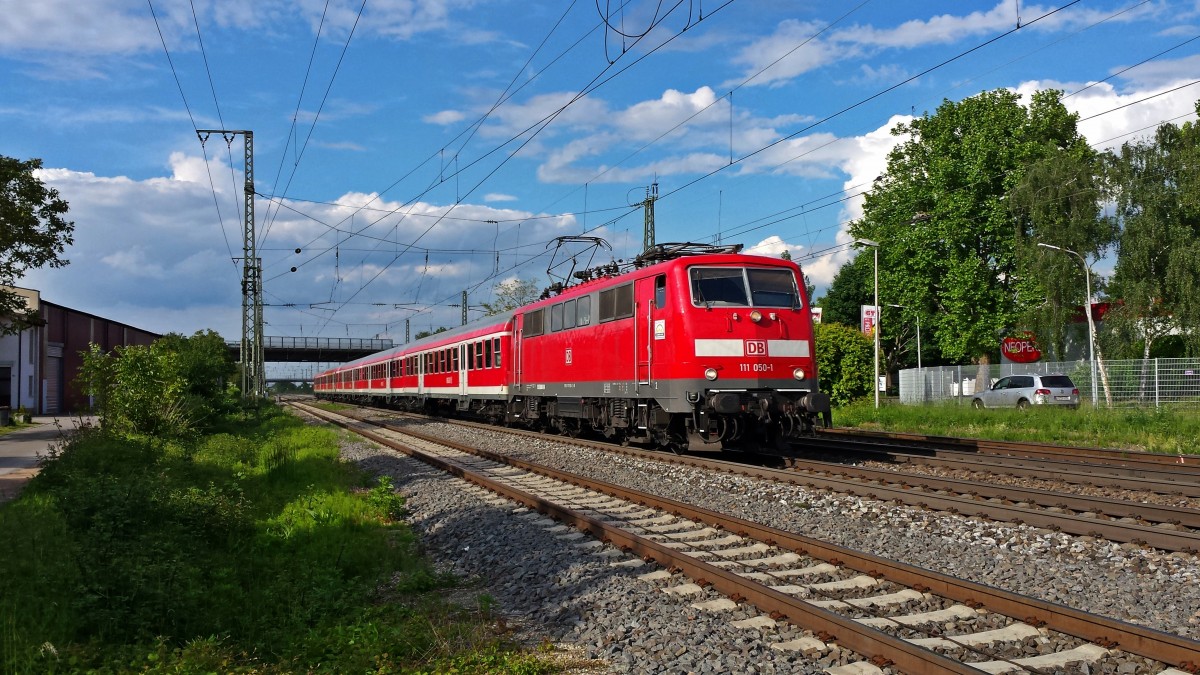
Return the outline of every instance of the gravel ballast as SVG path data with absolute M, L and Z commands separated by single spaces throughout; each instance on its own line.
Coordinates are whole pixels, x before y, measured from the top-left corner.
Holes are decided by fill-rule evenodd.
M 376 474 L 388 474 L 406 497 L 411 521 L 427 551 L 443 568 L 479 582 L 479 593 L 494 597 L 501 612 L 520 618 L 532 631 L 622 672 L 730 672 L 811 673 L 857 659 L 840 649 L 807 655 L 770 646 L 809 634 L 789 626 L 763 631 L 731 627 L 729 622 L 755 615 L 752 607 L 718 615 L 691 608 L 692 603 L 720 597 L 710 591 L 701 596 L 683 597 L 654 591 L 686 580 L 644 581 L 637 578 L 656 569 L 588 539 L 573 539 L 538 516 L 415 460 L 363 443 L 347 442 L 342 455 Z M 521 439 L 484 429 L 472 429 L 421 420 L 420 431 L 617 484 L 625 485 L 927 569 L 1200 640 L 1200 567 L 1194 554 L 1174 554 L 1041 530 L 897 506 L 887 503 L 694 469 L 576 447 L 547 438 Z

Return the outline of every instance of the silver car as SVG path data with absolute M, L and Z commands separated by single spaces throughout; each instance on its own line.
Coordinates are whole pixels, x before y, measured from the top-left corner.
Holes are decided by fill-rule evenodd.
M 988 390 L 977 393 L 973 400 L 973 407 L 978 408 L 995 408 L 1014 407 L 1023 409 L 1031 405 L 1054 405 L 1075 408 L 1079 406 L 1079 390 L 1068 376 L 1060 374 L 1035 374 L 1031 375 L 1015 375 L 999 379 Z

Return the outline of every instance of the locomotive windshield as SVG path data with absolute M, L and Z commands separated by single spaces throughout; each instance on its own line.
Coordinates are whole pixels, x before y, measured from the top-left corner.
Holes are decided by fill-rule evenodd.
M 714 268 L 695 267 L 690 269 L 692 299 L 694 306 L 725 306 L 783 307 L 798 308 L 800 304 L 794 276 L 790 270 L 774 268 L 732 268 L 728 267 Z

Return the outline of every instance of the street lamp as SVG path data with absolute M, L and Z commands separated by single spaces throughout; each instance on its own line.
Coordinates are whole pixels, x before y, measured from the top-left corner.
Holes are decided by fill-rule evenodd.
M 924 392 L 925 388 L 923 374 L 921 355 L 920 320 L 919 312 L 916 316 L 916 335 L 917 347 L 918 375 L 921 385 L 922 401 L 924 401 Z M 889 303 L 888 306 L 904 309 L 908 307 L 902 305 Z
M 880 315 L 878 277 L 878 255 L 879 243 L 875 241 L 866 239 L 856 239 L 853 243 L 857 246 L 868 246 L 874 248 L 874 300 L 875 318 L 873 327 L 874 337 L 874 378 L 873 387 L 875 391 L 875 408 L 878 409 L 880 405 L 879 382 L 880 329 Z
M 1087 298 L 1086 311 L 1089 337 L 1088 354 L 1090 364 L 1092 397 L 1093 407 L 1097 405 L 1098 396 L 1096 379 L 1097 375 L 1094 354 L 1095 330 L 1092 312 L 1092 296 L 1090 286 L 1090 268 L 1082 255 L 1072 250 L 1044 243 L 1038 242 L 1036 246 L 1062 252 L 1073 255 L 1079 259 L 1084 268 Z

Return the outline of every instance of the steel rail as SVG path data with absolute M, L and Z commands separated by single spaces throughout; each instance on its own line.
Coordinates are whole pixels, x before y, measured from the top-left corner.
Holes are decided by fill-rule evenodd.
M 917 486 L 925 489 L 953 491 L 958 494 L 987 499 L 1002 499 L 1013 502 L 1024 502 L 1048 508 L 1054 507 L 1070 509 L 1077 512 L 1096 513 L 1119 518 L 1131 518 L 1159 523 L 1177 524 L 1190 528 L 1200 528 L 1200 510 L 1190 508 L 1134 502 L 1118 499 L 1053 492 L 1040 489 L 923 475 L 897 473 L 893 471 L 795 458 L 788 459 L 790 468 L 844 476 L 867 481 L 876 480 Z
M 912 454 L 873 446 L 865 450 L 856 441 L 837 439 L 820 439 L 820 449 L 831 452 L 851 452 L 885 458 L 879 461 L 947 468 L 1063 481 L 1074 484 L 1137 490 L 1167 495 L 1179 495 L 1187 497 L 1200 497 L 1200 481 L 1192 482 L 1186 476 L 1148 477 L 1163 475 L 1161 471 L 1127 471 L 1104 465 L 1081 464 L 1067 461 L 1012 458 L 993 455 L 982 456 L 954 451 L 949 453 L 940 452 L 935 455 Z
M 502 463 L 717 527 L 785 549 L 948 598 L 973 607 L 984 607 L 1011 617 L 1024 617 L 1027 624 L 1042 626 L 1101 645 L 1120 649 L 1191 671 L 1200 666 L 1200 642 L 1010 592 L 901 563 L 699 507 L 482 450 L 406 429 L 392 431 L 458 449 Z M 878 646 L 901 640 L 826 611 L 765 587 L 747 596 L 763 612 L 776 612 L 802 626 L 818 631 L 812 624 L 801 623 L 799 616 L 831 627 L 818 629 L 836 636 L 838 642 L 861 654 L 891 659 L 902 671 L 917 673 L 933 672 L 942 662 L 915 661 L 915 669 L 898 660 L 899 652 L 879 653 Z M 698 581 L 709 581 L 724 594 L 744 593 L 745 580 L 734 574 L 699 561 L 690 560 L 673 563 Z M 630 550 L 644 551 L 658 563 L 679 557 L 676 551 L 646 540 Z M 594 536 L 611 536 L 605 524 L 575 513 Z M 945 672 L 979 672 L 955 660 Z M 364 430 L 375 441 L 391 446 L 387 437 Z M 836 630 L 854 630 L 854 644 Z M 359 422 L 388 428 L 386 422 Z M 622 531 L 622 537 L 634 537 Z
M 343 423 L 333 414 L 292 403 L 311 414 L 353 431 L 373 441 L 411 456 L 447 472 L 507 497 L 653 563 L 681 571 L 701 586 L 711 586 L 728 597 L 743 599 L 767 613 L 784 618 L 815 633 L 827 634 L 840 645 L 871 659 L 878 665 L 894 665 L 903 672 L 969 675 L 981 672 L 967 664 L 947 657 L 770 588 L 627 531 L 493 479 L 481 473 L 432 455 L 362 427 L 374 424 L 367 421 Z M 450 441 L 406 430 L 390 430 L 449 447 L 579 486 L 621 497 L 602 487 L 607 485 L 578 476 L 534 469 L 532 465 Z M 650 495 L 628 492 L 627 500 L 652 508 L 657 500 Z M 673 503 L 677 508 L 687 510 L 681 503 Z M 621 490 L 614 485 L 607 488 Z
M 637 457 L 781 482 L 957 514 L 1016 524 L 1023 524 L 1079 536 L 1089 536 L 1117 542 L 1145 545 L 1169 551 L 1200 552 L 1200 531 L 1181 531 L 1135 522 L 1102 519 L 1023 506 L 1019 503 L 1003 503 L 967 495 L 946 494 L 934 487 L 936 479 L 918 475 L 907 483 L 887 471 L 887 484 L 866 483 L 850 478 L 823 477 L 723 460 L 684 455 L 675 455 L 579 439 L 559 438 L 560 442 L 567 442 L 608 452 L 618 452 Z M 526 437 L 544 439 L 546 434 L 457 420 L 438 419 L 439 422 L 458 424 Z M 1046 492 L 1050 508 L 1067 503 L 1074 495 Z
M 1188 474 L 1200 475 L 1200 454 L 1170 454 L 1133 450 L 1066 446 L 1054 444 L 1003 441 L 957 437 L 935 436 L 896 432 L 865 432 L 843 428 L 818 429 L 818 436 L 845 437 L 866 441 L 870 440 L 889 441 L 917 444 L 923 447 L 936 447 L 970 453 L 1050 458 L 1054 457 L 1071 459 L 1088 458 L 1102 460 L 1108 463 L 1130 466 L 1161 467 L 1168 465 Z

